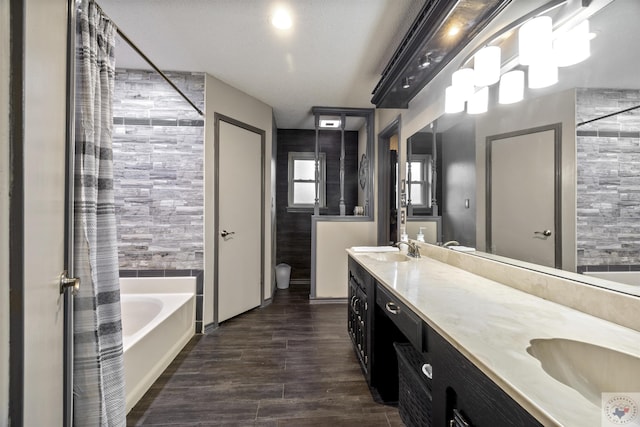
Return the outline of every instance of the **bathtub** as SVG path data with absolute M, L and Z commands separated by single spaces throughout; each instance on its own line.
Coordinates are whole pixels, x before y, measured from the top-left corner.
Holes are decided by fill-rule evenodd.
M 195 297 L 196 277 L 162 277 L 158 278 L 120 278 L 125 380 L 126 392 L 126 412 L 130 411 L 187 343 L 195 333 Z
M 640 271 L 610 271 L 608 272 L 583 272 L 584 275 L 600 279 L 604 279 L 610 281 L 607 285 L 608 288 L 633 295 L 640 295 Z
M 583 274 L 590 276 L 626 284 L 634 286 L 640 286 L 640 271 L 612 271 L 608 272 L 586 272 Z

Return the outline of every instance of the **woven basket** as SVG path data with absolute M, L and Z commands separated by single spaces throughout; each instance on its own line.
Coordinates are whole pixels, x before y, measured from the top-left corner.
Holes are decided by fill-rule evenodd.
M 399 414 L 402 420 L 407 427 L 429 427 L 432 425 L 431 420 L 431 402 L 430 381 L 422 372 L 422 367 L 426 362 L 425 358 L 411 344 L 405 343 L 394 343 L 398 361 L 399 392 L 398 401 L 398 406 Z

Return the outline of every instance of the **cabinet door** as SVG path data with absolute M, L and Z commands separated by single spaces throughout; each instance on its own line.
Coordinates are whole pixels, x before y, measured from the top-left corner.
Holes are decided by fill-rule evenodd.
M 435 426 L 448 426 L 454 415 L 454 410 L 458 411 L 472 427 L 542 426 L 534 418 L 442 337 L 430 329 L 429 336 L 433 370 L 432 390 L 433 406 L 433 420 Z

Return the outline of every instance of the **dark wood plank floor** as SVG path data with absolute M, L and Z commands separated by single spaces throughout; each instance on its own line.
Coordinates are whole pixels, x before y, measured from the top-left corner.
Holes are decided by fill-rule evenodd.
M 278 290 L 272 304 L 264 308 L 254 310 L 223 323 L 213 334 L 195 336 L 128 415 L 128 426 L 269 426 L 334 426 L 403 426 L 396 408 L 374 403 L 359 366 L 346 331 L 346 304 L 308 304 L 309 287 L 292 286 L 287 290 Z

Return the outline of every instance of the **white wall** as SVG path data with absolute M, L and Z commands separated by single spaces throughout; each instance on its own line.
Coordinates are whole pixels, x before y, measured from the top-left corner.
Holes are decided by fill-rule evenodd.
M 476 182 L 484 184 L 486 175 L 486 156 L 485 146 L 486 137 L 494 135 L 558 123 L 562 123 L 562 161 L 561 165 L 562 185 L 561 217 L 562 233 L 562 270 L 575 271 L 577 250 L 576 245 L 576 151 L 575 112 L 575 89 L 565 91 L 536 98 L 528 101 L 506 106 L 497 106 L 476 121 Z M 485 214 L 486 210 L 485 185 L 477 185 L 476 190 L 476 245 L 479 250 L 485 251 L 486 229 Z
M 265 298 L 270 298 L 273 287 L 272 243 L 272 204 L 275 205 L 275 195 L 271 181 L 274 163 L 272 158 L 273 120 L 273 111 L 270 106 L 210 75 L 205 76 L 205 193 L 204 260 L 205 281 L 204 288 L 204 316 L 203 320 L 205 325 L 213 322 L 214 261 L 213 256 L 217 239 L 214 233 L 214 215 L 215 209 L 214 200 L 215 196 L 213 192 L 215 171 L 213 167 L 214 163 L 214 114 L 218 113 L 229 117 L 265 131 L 265 196 L 264 200 L 265 210 L 265 253 L 264 290 Z
M 8 245 L 9 239 L 9 221 L 8 217 L 9 201 L 8 187 L 9 175 L 9 149 L 8 145 L 9 135 L 8 110 L 9 98 L 8 94 L 9 88 L 9 1 L 1 1 L 0 6 L 0 425 L 4 424 L 8 418 L 9 356 L 9 251 Z
M 356 222 L 352 221 L 344 222 L 335 222 L 329 221 L 315 221 L 316 227 L 316 298 L 347 298 L 348 294 L 347 282 L 348 277 L 347 254 L 345 250 L 353 246 L 372 246 L 377 244 L 376 231 L 376 223 L 371 221 Z

